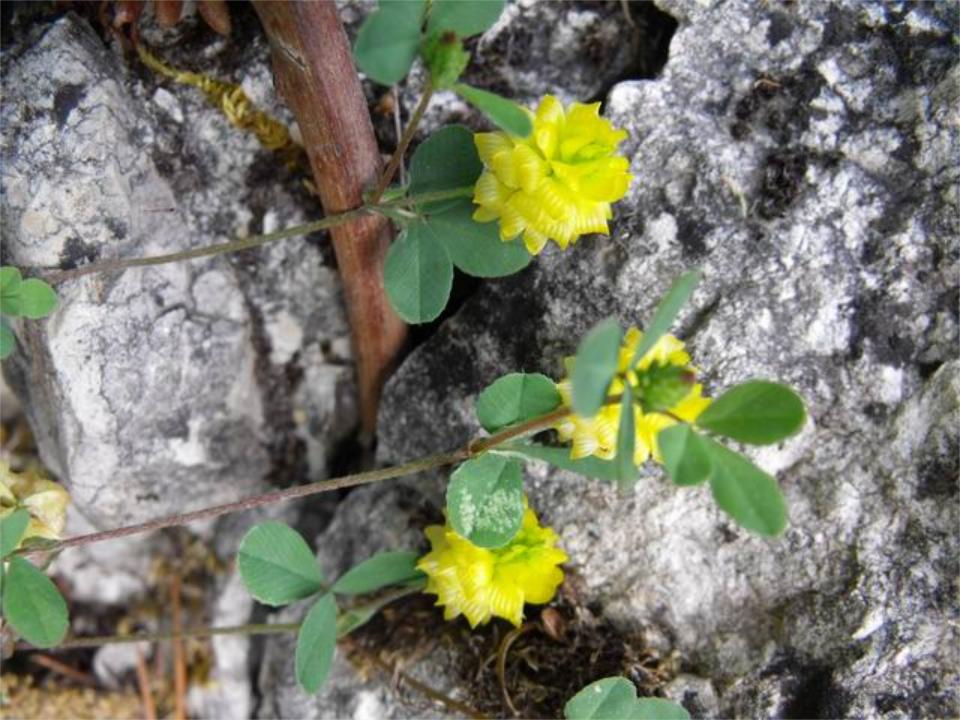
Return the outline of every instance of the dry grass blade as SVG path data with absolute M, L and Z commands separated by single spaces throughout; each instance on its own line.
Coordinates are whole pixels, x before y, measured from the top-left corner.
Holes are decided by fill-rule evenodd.
M 150 673 L 142 650 L 139 645 L 136 648 L 136 673 L 139 692 L 143 709 L 143 717 L 147 720 L 156 720 L 156 707 L 152 689 Z

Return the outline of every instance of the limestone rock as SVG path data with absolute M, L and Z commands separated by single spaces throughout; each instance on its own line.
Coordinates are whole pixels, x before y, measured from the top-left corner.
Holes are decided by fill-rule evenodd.
M 593 600 L 624 627 L 647 627 L 679 651 L 687 669 L 715 683 L 721 716 L 951 715 L 957 704 L 957 364 L 957 231 L 957 64 L 951 31 L 958 24 L 955 6 L 722 4 L 663 3 L 681 23 L 659 80 L 618 83 L 608 97 L 606 116 L 631 132 L 626 147 L 636 179 L 608 238 L 586 238 L 564 255 L 551 248 L 520 276 L 488 284 L 405 362 L 388 387 L 381 415 L 381 458 L 395 462 L 457 445 L 478 431 L 471 404 L 478 392 L 504 372 L 521 370 L 560 375 L 560 362 L 592 324 L 613 313 L 625 324 L 645 321 L 673 277 L 694 264 L 703 267 L 706 278 L 677 325 L 712 393 L 753 376 L 789 382 L 806 398 L 811 419 L 797 439 L 750 453 L 758 464 L 777 475 L 790 506 L 791 526 L 779 540 L 760 540 L 739 529 L 715 507 L 706 490 L 673 488 L 657 467 L 648 466 L 634 494 L 622 499 L 609 486 L 531 464 L 526 484 L 533 504 L 558 531 Z M 419 484 L 442 503 L 441 485 Z
M 336 275 L 315 240 L 294 239 L 238 255 L 90 276 L 61 284 L 59 309 L 49 321 L 22 323 L 17 329 L 21 349 L 3 369 L 24 400 L 45 462 L 69 487 L 76 509 L 98 527 L 108 527 L 234 499 L 262 489 L 268 484 L 324 475 L 332 446 L 350 430 L 356 417 L 347 328 Z M 320 213 L 293 174 L 252 136 L 237 129 L 194 88 L 173 83 L 110 51 L 83 20 L 69 13 L 4 54 L 2 215 L 5 261 L 34 272 L 109 258 L 153 255 L 269 231 L 301 222 Z M 171 65 L 241 82 L 262 106 L 274 104 L 266 41 L 255 34 L 238 48 L 214 47 L 203 56 L 160 43 L 152 49 Z

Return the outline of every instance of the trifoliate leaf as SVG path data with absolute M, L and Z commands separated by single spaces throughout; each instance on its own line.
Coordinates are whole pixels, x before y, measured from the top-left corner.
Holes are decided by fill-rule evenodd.
M 575 412 L 584 417 L 591 417 L 597 413 L 603 405 L 607 396 L 607 392 L 617 370 L 622 332 L 616 318 L 608 318 L 592 328 L 582 340 L 578 349 L 571 377 L 572 387 L 572 405 Z
M 551 412 L 561 404 L 561 398 L 554 382 L 542 374 L 536 373 L 511 373 L 500 378 L 486 388 L 478 397 L 476 403 L 477 416 L 482 426 L 489 432 L 493 433 L 505 427 Z
M 622 677 L 610 677 L 592 683 L 578 692 L 564 707 L 564 717 L 568 720 L 689 720 L 689 715 L 683 707 L 670 701 L 657 698 L 637 698 L 636 689 L 632 682 Z
M 30 520 L 30 513 L 25 509 L 19 509 L 0 519 L 0 558 L 5 557 L 15 550 L 23 537 Z
M 501 277 L 513 274 L 526 267 L 531 262 L 532 257 L 520 239 L 505 242 L 500 239 L 497 223 L 478 223 L 471 218 L 476 208 L 469 198 L 458 199 L 442 212 L 430 215 L 426 221 L 437 239 L 443 244 L 456 267 L 468 275 L 485 278 Z
M 428 34 L 450 31 L 462 38 L 466 38 L 484 31 L 493 25 L 500 15 L 505 4 L 505 0 L 433 0 L 428 21 Z
M 497 125 L 509 134 L 520 137 L 527 137 L 532 131 L 532 124 L 528 112 L 512 101 L 490 92 L 471 87 L 462 83 L 454 84 L 453 89 L 465 99 L 484 113 Z
M 57 302 L 57 296 L 53 288 L 44 281 L 37 278 L 30 278 L 22 282 L 19 287 L 19 292 L 21 305 L 20 312 L 23 316 L 32 319 L 39 319 L 47 316 L 55 309 Z
M 450 125 L 434 133 L 415 150 L 410 165 L 410 179 L 409 194 L 414 197 L 421 194 L 465 187 L 474 185 L 482 172 L 483 166 L 476 149 L 471 131 L 461 125 Z M 464 200 L 462 197 L 420 204 L 421 211 L 429 213 L 438 213 Z
M 668 332 L 683 306 L 691 296 L 701 277 L 701 272 L 697 269 L 681 275 L 671 286 L 654 313 L 653 317 L 644 330 L 643 336 L 635 352 L 632 362 L 631 367 L 637 364 L 662 336 Z
M 707 479 L 711 470 L 709 454 L 705 441 L 689 425 L 681 423 L 661 430 L 657 437 L 657 442 L 663 457 L 664 465 L 673 482 L 677 485 L 684 486 L 699 484 Z
M 298 632 L 295 656 L 295 667 L 297 680 L 303 690 L 309 693 L 315 693 L 322 687 L 330 671 L 335 651 L 337 635 L 337 607 L 333 596 L 328 593 L 319 598 L 309 611 Z
M 313 595 L 323 589 L 323 579 L 313 553 L 301 535 L 284 523 L 268 520 L 255 526 L 243 538 L 237 556 L 239 571 L 245 585 L 254 598 L 267 605 L 280 606 Z
M 702 428 L 744 443 L 759 445 L 773 444 L 790 436 L 801 430 L 806 418 L 804 405 L 800 396 L 788 387 L 778 383 L 757 380 L 747 382 L 733 387 L 714 400 L 711 404 L 697 419 L 697 424 Z
M 512 459 L 487 453 L 463 463 L 452 475 L 446 494 L 447 515 L 451 525 L 456 532 L 477 546 L 489 548 L 501 547 L 510 541 L 520 529 L 524 512 L 522 469 L 519 463 Z
M 365 20 L 359 31 L 354 47 L 354 56 L 360 69 L 368 76 L 381 84 L 390 85 L 397 83 L 407 74 L 419 50 L 421 42 L 421 30 L 426 0 L 380 0 L 379 9 Z
M 418 324 L 428 322 L 437 318 L 446 306 L 452 286 L 453 267 L 447 252 L 425 222 L 414 222 L 394 241 L 388 252 L 384 268 L 384 286 L 392 306 L 399 316 L 408 323 Z
M 9 559 L 3 579 L 2 596 L 2 607 L 4 619 L 27 641 L 39 648 L 48 648 L 58 645 L 65 637 L 69 624 L 67 605 L 54 583 L 43 573 L 22 557 L 14 556 Z
M 787 525 L 787 512 L 784 499 L 774 478 L 758 468 L 746 458 L 730 450 L 709 438 L 700 438 L 705 446 L 711 467 L 710 485 L 717 504 L 743 527 L 761 535 L 774 536 L 782 532 Z
M 416 567 L 419 554 L 411 551 L 389 551 L 379 553 L 358 564 L 342 575 L 332 587 L 334 593 L 353 595 L 373 592 L 383 587 L 404 583 L 424 576 Z

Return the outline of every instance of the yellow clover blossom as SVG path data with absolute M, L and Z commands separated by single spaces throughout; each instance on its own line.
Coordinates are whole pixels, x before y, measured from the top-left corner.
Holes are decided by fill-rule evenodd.
M 472 218 L 479 222 L 500 221 L 500 239 L 509 241 L 521 235 L 530 254 L 538 254 L 551 239 L 564 249 L 585 233 L 608 233 L 607 221 L 612 217 L 611 204 L 624 196 L 632 179 L 627 159 L 615 154 L 617 145 L 628 136 L 626 131 L 614 129 L 609 121 L 599 116 L 600 103 L 585 104 L 574 103 L 566 112 L 556 96 L 546 95 L 532 117 L 533 131 L 526 139 L 500 132 L 475 134 L 475 143 L 485 168 L 475 187 L 474 202 L 479 206 Z
M 592 455 L 602 459 L 611 459 L 615 457 L 621 409 L 620 403 L 604 406 L 594 417 L 586 418 L 573 414 L 559 421 L 555 427 L 562 441 L 572 441 L 571 458 L 577 459 Z M 677 423 L 676 417 L 691 424 L 710 404 L 710 399 L 702 396 L 702 384 L 695 383 L 681 400 L 669 408 L 667 412 L 644 412 L 638 404 L 634 404 L 636 438 L 634 460 L 637 465 L 644 463 L 652 456 L 656 462 L 663 462 L 656 436 L 660 431 Z M 620 352 L 617 375 L 610 388 L 610 394 L 620 394 L 623 389 L 622 377 L 626 377 L 632 387 L 638 386 L 638 374 L 650 369 L 654 365 L 679 367 L 694 372 L 683 342 L 669 334 L 662 336 L 637 364 L 629 366 L 643 333 L 632 326 L 626 333 Z M 569 376 L 557 385 L 564 405 L 571 406 L 571 384 Z
M 27 528 L 21 540 L 21 544 L 29 538 L 59 539 L 64 529 L 66 520 L 66 509 L 69 502 L 69 495 L 63 486 L 44 477 L 40 470 L 33 468 L 21 473 L 13 473 L 8 464 L 0 461 L 0 521 L 22 507 L 29 512 L 30 518 Z
M 437 606 L 444 606 L 444 618 L 451 621 L 463 613 L 472 627 L 488 622 L 493 616 L 505 618 L 518 627 L 522 623 L 524 603 L 543 604 L 551 601 L 564 577 L 559 565 L 568 559 L 567 555 L 555 546 L 558 538 L 552 528 L 540 526 L 533 510 L 526 508 L 519 533 L 504 548 L 486 549 L 474 545 L 456 533 L 449 524 L 429 526 L 424 531 L 433 549 L 418 562 L 417 567 L 428 576 L 425 592 L 437 595 Z

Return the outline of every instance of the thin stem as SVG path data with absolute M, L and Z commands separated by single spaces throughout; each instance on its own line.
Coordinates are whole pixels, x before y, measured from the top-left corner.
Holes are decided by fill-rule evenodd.
M 174 253 L 148 257 L 110 260 L 86 265 L 70 270 L 56 272 L 47 277 L 47 281 L 54 284 L 91 274 L 121 270 L 133 267 L 151 266 L 245 250 L 263 245 L 270 242 L 307 234 L 326 229 L 362 216 L 370 212 L 370 208 L 363 207 L 347 212 L 329 216 L 313 222 L 295 226 L 270 233 L 222 243 L 200 247 Z
M 399 465 L 358 473 L 275 491 L 195 511 L 152 520 L 141 523 L 64 539 L 41 549 L 20 548 L 15 554 L 32 555 L 59 551 L 66 548 L 106 541 L 218 517 L 224 515 L 340 489 L 378 482 L 458 463 L 489 450 L 517 437 L 546 429 L 573 411 L 568 408 L 559 408 L 549 413 L 529 420 L 484 438 L 477 438 L 464 447 L 449 452 L 434 454 Z
M 45 279 L 52 284 L 61 283 L 91 274 L 123 270 L 129 268 L 151 266 L 189 260 L 245 250 L 276 241 L 309 234 L 345 223 L 369 213 L 437 200 L 470 196 L 473 187 L 461 187 L 399 198 L 395 200 L 367 204 L 353 210 L 327 216 L 319 220 L 294 226 L 266 234 L 191 249 L 179 252 L 147 257 L 109 260 L 90 264 L 69 270 L 56 271 L 47 275 Z
M 166 632 L 110 635 L 68 638 L 56 646 L 57 650 L 98 647 L 109 644 L 126 644 L 146 642 L 161 642 L 179 640 L 186 638 L 199 638 L 230 635 L 258 635 L 294 632 L 300 628 L 300 623 L 279 623 L 275 624 L 249 624 L 236 626 L 192 628 L 179 632 L 170 631 Z
M 362 485 L 403 476 L 459 462 L 467 458 L 469 454 L 465 449 L 448 453 L 439 453 L 396 466 L 353 474 L 267 493 L 232 502 L 182 514 L 174 515 L 120 528 L 67 538 L 41 550 L 19 550 L 21 554 L 43 553 L 110 540 L 214 518 L 227 514 L 249 510 L 263 506 L 344 488 Z
M 371 198 L 372 203 L 377 203 L 390 184 L 411 142 L 427 108 L 433 93 L 432 82 L 428 79 L 418 104 L 387 166 L 379 180 Z

